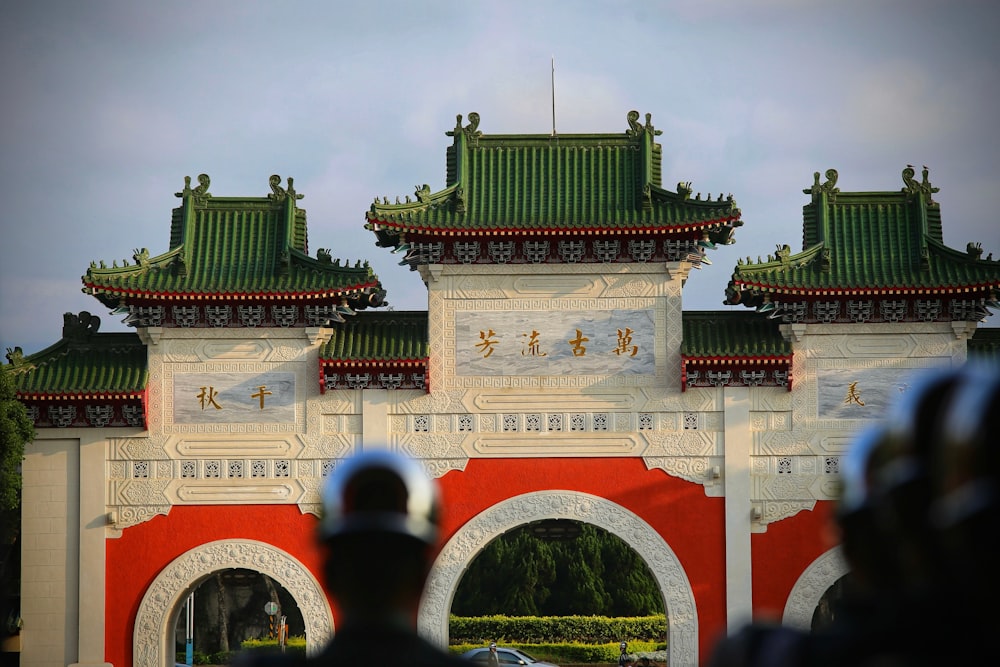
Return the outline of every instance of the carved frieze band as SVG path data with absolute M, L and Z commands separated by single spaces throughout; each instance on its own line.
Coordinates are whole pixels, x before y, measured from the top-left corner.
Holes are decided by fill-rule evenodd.
M 628 456 L 633 455 L 642 449 L 642 444 L 636 437 L 626 434 L 610 433 L 589 433 L 584 436 L 572 433 L 558 434 L 547 433 L 543 435 L 536 433 L 510 434 L 483 434 L 471 439 L 468 453 L 482 456 L 501 457 L 521 457 L 529 455 L 562 456 Z

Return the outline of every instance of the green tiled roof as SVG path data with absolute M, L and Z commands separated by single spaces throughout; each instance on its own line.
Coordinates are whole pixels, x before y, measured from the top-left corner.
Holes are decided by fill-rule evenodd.
M 478 130 L 479 114 L 469 114 L 469 124 L 463 127 L 461 115 L 453 132 L 454 142 L 447 152 L 447 187 L 433 194 L 427 184 L 416 190 L 415 200 L 395 203 L 377 199 L 367 214 L 369 228 L 377 233 L 380 246 L 393 246 L 400 232 L 434 235 L 621 233 L 672 233 L 689 235 L 703 229 L 719 232 L 725 227 L 739 226 L 740 212 L 731 196 L 712 198 L 691 197 L 690 183 L 680 183 L 675 193 L 661 187 L 662 148 L 653 138 L 661 132 L 653 128 L 648 114 L 643 126 L 636 111 L 628 114 L 629 129 L 621 134 L 487 135 Z
M 319 355 L 321 363 L 350 362 L 424 362 L 428 355 L 428 320 L 426 311 L 362 311 L 340 323 L 332 324 L 333 335 L 322 348 Z
M 749 311 L 684 311 L 682 315 L 683 337 L 681 356 L 686 359 L 738 360 L 788 360 L 792 354 L 791 344 L 780 334 L 778 322 Z
M 836 187 L 837 171 L 826 171 L 827 181 L 821 184 L 817 172 L 813 187 L 804 191 L 812 195 L 812 201 L 804 207 L 803 251 L 794 255 L 787 245 L 779 245 L 776 254 L 765 259 L 739 261 L 727 290 L 727 302 L 759 306 L 763 293 L 769 293 L 778 301 L 781 297 L 840 296 L 847 294 L 912 295 L 973 293 L 975 297 L 988 297 L 991 290 L 1000 289 L 1000 262 L 981 258 L 982 248 L 972 242 L 964 253 L 947 247 L 942 242 L 940 208 L 931 195 L 939 190 L 931 185 L 925 168 L 922 181 L 917 181 L 912 166 L 903 171 L 904 188 L 899 191 L 842 193 Z
M 85 312 L 78 315 L 67 313 L 64 317 L 63 339 L 38 353 L 23 357 L 18 349 L 8 355 L 8 364 L 4 369 L 12 374 L 18 396 L 23 399 L 102 395 L 124 398 L 144 392 L 148 378 L 146 347 L 135 333 L 97 333 L 100 319 Z
M 177 194 L 182 200 L 182 205 L 173 211 L 169 251 L 151 258 L 146 249 L 136 250 L 131 264 L 123 260 L 123 266 L 92 263 L 83 280 L 85 293 L 92 294 L 111 308 L 136 300 L 182 301 L 191 299 L 294 300 L 300 303 L 349 296 L 381 289 L 378 279 L 367 263 L 350 266 L 333 260 L 328 250 L 320 249 L 315 258 L 308 256 L 305 211 L 295 204 L 303 196 L 295 192 L 291 177 L 286 188 L 281 187 L 278 175 L 270 178 L 272 193 L 268 197 L 245 198 L 218 198 L 208 193 L 209 179 L 204 173 L 198 179 L 200 184 L 191 189 L 189 178 L 185 179 L 185 189 Z

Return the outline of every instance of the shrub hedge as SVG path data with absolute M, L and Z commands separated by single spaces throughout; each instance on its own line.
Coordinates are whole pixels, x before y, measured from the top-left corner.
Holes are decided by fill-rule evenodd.
M 636 641 L 663 642 L 667 633 L 666 615 L 616 618 L 596 616 L 575 616 L 541 617 L 530 616 L 512 617 L 498 615 L 494 616 L 466 617 L 451 616 L 449 622 L 450 643 L 480 645 L 493 641 L 509 644 L 576 644 L 593 645 L 614 644 L 616 660 L 618 653 L 618 643 L 623 640 L 630 642 Z
M 535 617 L 531 616 L 510 617 L 506 616 L 461 617 L 452 615 L 449 620 L 450 652 L 460 654 L 470 649 L 484 646 L 493 640 L 503 645 L 524 650 L 538 659 L 559 664 L 616 664 L 619 653 L 619 641 L 628 641 L 630 654 L 649 653 L 666 649 L 667 624 L 665 615 L 617 618 L 594 616 Z M 245 640 L 241 646 L 241 651 L 277 652 L 277 640 Z M 194 664 L 230 664 L 233 654 L 202 655 L 196 651 Z M 288 637 L 285 654 L 305 656 L 305 637 Z M 178 654 L 179 662 L 184 663 L 183 654 Z

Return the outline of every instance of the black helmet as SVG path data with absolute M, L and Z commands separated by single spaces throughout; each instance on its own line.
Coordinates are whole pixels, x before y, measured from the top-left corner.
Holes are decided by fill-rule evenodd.
M 925 373 L 891 410 L 885 420 L 859 434 L 845 458 L 841 476 L 843 487 L 837 515 L 843 532 L 845 553 L 855 566 L 887 588 L 901 589 L 912 594 L 931 586 L 939 590 L 973 592 L 996 584 L 994 561 L 998 554 L 992 538 L 1000 528 L 1000 451 L 995 442 L 1000 429 L 1000 368 L 969 363 L 960 367 Z M 975 604 L 976 594 L 966 596 L 965 605 Z
M 325 541 L 345 535 L 367 533 L 393 534 L 414 538 L 429 545 L 437 544 L 440 509 L 439 489 L 417 461 L 395 452 L 380 450 L 359 454 L 340 463 L 331 474 L 322 491 L 323 514 L 319 526 L 320 539 Z

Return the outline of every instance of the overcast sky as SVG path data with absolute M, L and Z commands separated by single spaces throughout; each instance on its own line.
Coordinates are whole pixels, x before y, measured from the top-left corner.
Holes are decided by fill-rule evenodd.
M 691 181 L 694 192 L 734 194 L 745 221 L 733 245 L 712 252 L 713 265 L 692 273 L 683 294 L 685 310 L 723 309 L 724 290 L 738 257 L 766 255 L 782 243 L 801 250 L 801 210 L 815 171 L 837 168 L 841 190 L 898 190 L 905 165 L 928 166 L 942 208 L 945 242 L 962 251 L 971 240 L 1000 257 L 999 4 L 991 1 L 857 0 L 759 0 L 414 2 L 90 1 L 6 1 L 0 28 L 0 83 L 3 117 L 0 127 L 0 351 L 15 345 L 34 353 L 60 339 L 63 313 L 86 310 L 102 317 L 102 332 L 125 329 L 97 300 L 81 293 L 81 278 L 92 261 L 130 259 L 135 248 L 147 247 L 153 257 L 168 250 L 170 213 L 185 177 L 208 173 L 214 196 L 265 196 L 270 175 L 292 176 L 308 215 L 310 252 L 328 246 L 337 258 L 370 260 L 395 309 L 426 310 L 426 291 L 417 273 L 407 271 L 363 229 L 364 214 L 375 196 L 411 196 L 417 183 L 444 188 L 445 151 L 456 114 L 480 113 L 483 133 L 547 133 L 551 131 L 551 59 L 555 59 L 556 126 L 560 133 L 624 133 L 629 109 L 651 114 L 663 148 L 663 185 L 674 191 L 677 181 Z

